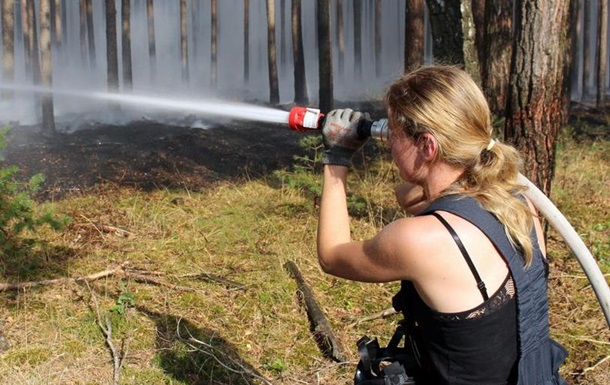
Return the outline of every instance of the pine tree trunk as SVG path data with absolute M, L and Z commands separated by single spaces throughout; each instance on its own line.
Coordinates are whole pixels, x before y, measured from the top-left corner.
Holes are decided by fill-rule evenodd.
M 13 0 L 2 0 L 1 16 L 2 20 L 2 56 L 3 58 L 2 83 L 12 83 L 14 80 L 15 62 L 14 53 L 14 40 L 15 28 L 14 21 L 15 17 L 14 2 Z M 2 99 L 7 99 L 11 97 L 12 93 L 6 91 L 2 93 Z
M 150 71 L 150 75 L 152 82 L 156 77 L 156 48 L 155 33 L 154 0 L 146 0 L 147 18 L 147 26 L 148 48 Z
M 484 42 L 486 33 L 485 14 L 488 1 L 484 0 L 471 0 L 471 10 L 473 21 L 475 28 L 475 45 L 477 50 L 478 60 L 480 65 L 480 69 L 482 73 L 485 60 L 484 46 L 485 42 Z
M 93 9 L 92 0 L 86 0 L 86 7 L 87 29 L 88 42 L 89 56 L 89 64 L 91 68 L 96 68 L 96 57 L 94 31 L 93 13 Z M 114 3 L 111 8 L 115 9 Z
M 333 109 L 334 98 L 333 91 L 333 75 L 332 56 L 331 43 L 330 20 L 330 0 L 317 0 L 317 22 L 319 59 L 319 107 L 322 112 L 326 113 Z
M 506 105 L 509 82 L 512 53 L 513 39 L 513 27 L 512 23 L 513 15 L 513 0 L 498 0 L 491 2 L 487 2 L 485 20 L 485 37 L 483 41 L 482 48 L 484 60 L 481 63 L 481 79 L 482 87 L 486 95 L 492 113 L 499 117 L 504 116 Z
M 130 0 L 122 0 L 121 16 L 122 26 L 122 54 L 123 90 L 131 90 L 133 83 L 132 65 L 131 46 L 131 33 Z
M 597 79 L 597 91 L 596 106 L 599 108 L 603 107 L 605 103 L 606 76 L 607 54 L 608 32 L 608 0 L 598 0 L 598 19 L 597 40 L 597 61 L 596 65 Z
M 244 0 L 244 80 L 246 84 L 249 84 L 249 55 L 250 57 L 249 50 L 250 43 L 249 32 L 249 0 Z
M 555 164 L 556 142 L 559 130 L 567 120 L 569 112 L 566 107 L 565 96 L 569 89 L 567 75 L 570 64 L 570 18 L 571 2 L 563 0 L 517 0 L 515 20 L 515 46 L 506 114 L 505 139 L 514 144 L 524 157 L 524 174 L 546 194 L 550 196 Z M 532 39 L 532 36 L 544 36 L 544 39 Z
M 39 51 L 38 31 L 37 24 L 37 19 L 35 9 L 35 5 L 34 0 L 27 0 L 27 12 L 28 22 L 30 33 L 29 32 L 30 51 L 32 68 L 32 72 L 33 80 L 35 85 L 39 85 L 41 82 L 41 71 Z
M 584 9 L 583 32 L 583 58 L 582 65 L 583 69 L 582 88 L 582 98 L 585 99 L 589 96 L 589 82 L 591 74 L 591 52 L 590 48 L 591 40 L 591 35 L 590 31 L 591 27 L 591 0 L 584 0 L 583 11 Z
M 362 5 L 361 1 L 353 1 L 354 11 L 354 20 L 353 18 L 354 26 L 354 34 L 353 38 L 354 42 L 354 62 L 356 80 L 362 80 L 362 14 Z
M 266 0 L 267 10 L 268 31 L 267 35 L 268 47 L 268 64 L 270 92 L 270 102 L 273 106 L 279 103 L 279 89 L 278 80 L 276 51 L 275 28 L 275 0 Z
M 45 87 L 52 87 L 52 67 L 51 36 L 51 26 L 50 3 L 51 0 L 40 0 L 40 41 L 41 63 L 41 84 Z M 51 135 L 55 134 L 55 124 L 54 117 L 53 96 L 51 93 L 46 93 L 41 96 L 42 112 L 42 130 L 44 134 Z
M 301 18 L 301 0 L 292 0 L 291 14 L 292 16 L 292 33 L 293 53 L 295 85 L 295 96 L 294 103 L 302 105 L 307 105 L 309 102 L 307 87 L 304 57 Z
M 345 28 L 343 10 L 343 0 L 337 0 L 336 7 L 337 17 L 336 24 L 337 38 L 336 36 L 337 43 L 336 41 L 338 52 L 338 74 L 341 75 L 344 73 L 345 42 Z
M 405 6 L 405 28 L 404 51 L 404 71 L 408 72 L 422 65 L 424 61 L 424 34 L 425 12 L 425 7 L 424 0 L 407 0 Z
M 29 7 L 29 0 L 21 0 L 21 8 L 22 26 L 23 36 L 24 58 L 24 63 L 25 71 L 26 75 L 31 75 L 33 66 L 32 59 L 32 43 L 31 36 L 32 36 L 30 24 L 28 11 Z
M 119 87 L 118 68 L 117 30 L 116 15 L 116 8 L 114 0 L 105 0 L 106 6 L 106 40 L 107 68 L 107 86 L 109 91 L 118 91 Z
M 189 79 L 189 70 L 188 47 L 188 34 L 187 11 L 187 5 L 186 0 L 180 0 L 180 36 L 181 58 L 181 73 L 183 82 L 188 83 Z
M 81 62 L 84 67 L 87 62 L 87 29 L 86 6 L 86 0 L 79 0 L 79 30 L 80 42 Z
M 426 0 L 428 6 L 430 22 L 433 39 L 433 54 L 436 61 L 447 64 L 464 65 L 464 61 L 462 22 L 462 14 L 460 9 L 461 1 Z
M 217 78 L 218 66 L 217 51 L 218 29 L 218 21 L 217 4 L 217 0 L 211 0 L 211 84 L 212 88 L 217 88 Z
M 375 26 L 375 74 L 378 79 L 381 74 L 383 58 L 382 57 L 382 27 L 381 6 L 382 8 L 381 0 L 375 0 L 374 6 Z

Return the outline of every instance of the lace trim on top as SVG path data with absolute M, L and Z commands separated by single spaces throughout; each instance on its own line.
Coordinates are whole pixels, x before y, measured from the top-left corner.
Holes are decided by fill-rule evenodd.
M 434 319 L 442 322 L 468 320 L 478 319 L 490 314 L 501 308 L 510 302 L 515 297 L 515 292 L 514 283 L 512 277 L 509 272 L 503 284 L 494 294 L 494 295 L 480 305 L 473 309 L 457 313 L 444 313 L 432 312 Z

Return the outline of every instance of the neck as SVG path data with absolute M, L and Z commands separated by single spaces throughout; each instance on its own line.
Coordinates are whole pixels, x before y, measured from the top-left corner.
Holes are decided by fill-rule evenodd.
M 431 201 L 435 199 L 445 190 L 462 176 L 464 169 L 449 165 L 443 162 L 439 162 L 436 166 L 431 169 L 423 185 L 426 200 Z

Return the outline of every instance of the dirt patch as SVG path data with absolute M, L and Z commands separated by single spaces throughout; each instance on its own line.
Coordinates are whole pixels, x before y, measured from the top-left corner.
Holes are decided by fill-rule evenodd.
M 184 188 L 196 190 L 223 180 L 239 179 L 244 177 L 257 178 L 274 170 L 291 167 L 297 154 L 302 155 L 306 152 L 298 143 L 303 135 L 290 130 L 284 125 L 246 122 L 236 122 L 220 125 L 216 124 L 207 129 L 170 125 L 147 121 L 137 121 L 123 126 L 99 125 L 69 134 L 58 134 L 52 137 L 41 136 L 39 127 L 21 126 L 11 129 L 7 137 L 7 147 L 4 153 L 5 162 L 19 167 L 19 177 L 26 178 L 40 172 L 45 176 L 43 198 L 57 198 L 75 191 L 86 189 L 98 183 L 109 182 L 146 190 L 158 188 Z

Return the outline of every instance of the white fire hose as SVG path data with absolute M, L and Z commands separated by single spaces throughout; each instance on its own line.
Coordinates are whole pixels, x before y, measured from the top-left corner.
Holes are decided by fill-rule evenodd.
M 519 181 L 528 187 L 528 190 L 524 193 L 532 202 L 553 227 L 562 237 L 576 257 L 578 261 L 583 269 L 591 284 L 604 313 L 608 325 L 610 328 L 610 289 L 595 259 L 586 246 L 580 237 L 564 216 L 543 192 L 538 189 L 532 182 L 523 175 L 519 173 Z

